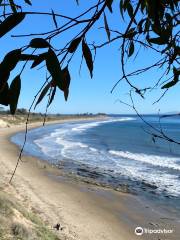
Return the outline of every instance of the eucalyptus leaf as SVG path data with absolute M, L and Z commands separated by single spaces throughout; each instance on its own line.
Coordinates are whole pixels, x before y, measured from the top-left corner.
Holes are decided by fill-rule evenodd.
M 110 40 L 110 36 L 111 36 L 108 24 L 107 19 L 105 13 L 104 14 L 104 22 L 105 28 L 107 35 L 109 42 Z
M 173 71 L 174 75 L 174 79 L 161 87 L 163 89 L 167 88 L 165 89 L 167 89 L 175 85 L 179 82 L 179 79 L 180 71 L 178 71 L 174 66 Z
M 93 73 L 93 64 L 92 55 L 90 50 L 88 46 L 84 40 L 84 38 L 82 42 L 82 47 L 83 55 L 85 59 L 87 65 L 90 72 L 91 77 L 92 79 Z
M 14 13 L 6 18 L 2 23 L 1 21 L 0 28 L 0 38 L 2 37 L 14 28 L 23 21 L 26 15 L 26 14 L 22 12 L 17 12 L 19 13 Z
M 37 66 L 42 63 L 42 62 L 46 60 L 47 52 L 45 53 L 43 53 L 37 56 L 36 60 L 35 58 L 33 64 L 32 63 L 31 68 L 33 68 Z
M 19 49 L 17 49 L 12 51 L 8 53 L 7 53 L 0 65 L 0 92 L 2 91 L 5 86 L 6 82 L 7 82 L 10 75 L 10 72 L 15 68 L 17 64 L 20 59 L 21 54 L 21 50 Z
M 70 83 L 71 79 L 70 74 L 68 68 L 69 67 L 65 67 L 62 71 L 62 77 L 63 75 L 62 82 L 62 89 L 60 90 L 64 90 L 63 91 L 69 88 Z
M 35 109 L 37 105 L 41 102 L 47 93 L 50 88 L 50 83 L 48 83 L 44 88 L 40 94 L 40 95 L 35 105 L 34 109 Z
M 15 77 L 12 82 L 10 86 L 9 92 L 9 96 L 10 110 L 11 114 L 14 115 L 16 111 L 19 97 L 21 89 L 21 80 L 20 75 L 19 75 Z
M 32 5 L 32 4 L 30 0 L 24 0 L 26 4 L 27 3 L 28 5 Z
M 173 86 L 178 82 L 173 80 L 169 82 L 161 87 L 161 89 L 167 89 Z
M 62 71 L 62 74 L 63 76 L 61 89 L 64 93 L 65 100 L 67 101 L 69 92 L 69 87 L 71 79 L 70 74 L 68 68 L 69 67 L 65 67 Z
M 163 45 L 167 43 L 167 39 L 165 39 L 162 37 L 158 37 L 156 38 L 150 38 L 149 37 L 148 42 L 151 43 L 159 45 Z
M 111 13 L 113 12 L 112 7 L 113 0 L 106 0 L 106 4 L 108 8 Z
M 56 84 L 61 90 L 62 87 L 62 78 L 63 80 L 62 72 L 59 61 L 55 53 L 52 49 L 49 49 L 47 54 L 46 57 L 46 64 L 47 68 Z
M 65 101 L 67 101 L 69 94 L 69 89 L 67 89 L 64 91 L 64 95 Z
M 0 65 L 0 95 L 1 93 L 4 89 L 8 80 L 8 79 L 10 75 L 10 71 L 5 71 Z
M 133 55 L 134 51 L 134 42 L 132 40 L 130 43 L 129 50 L 128 57 L 131 57 Z
M 50 106 L 54 99 L 56 92 L 56 87 L 53 87 L 53 89 L 51 93 L 50 100 L 49 98 L 48 108 Z
M 69 49 L 68 47 L 68 52 L 72 53 L 76 51 L 77 48 L 80 43 L 82 38 L 80 37 L 79 37 L 75 39 L 70 43 Z
M 124 0 L 120 0 L 120 5 L 119 3 L 120 11 L 121 15 L 124 21 L 124 13 L 123 15 L 124 9 L 124 5 L 123 7 L 124 3 Z
M 7 71 L 11 71 L 15 68 L 17 64 L 20 59 L 21 55 L 21 49 L 17 49 L 13 50 L 6 54 L 6 55 L 1 63 L 1 64 L 6 72 L 7 69 Z
M 9 0 L 9 2 L 11 9 L 13 12 L 14 13 L 16 14 L 17 12 L 17 6 L 14 2 L 14 0 Z M 4 2 L 5 2 L 5 1 L 4 0 Z
M 33 48 L 48 48 L 52 46 L 45 40 L 46 39 L 41 38 L 35 38 L 31 40 L 29 46 Z
M 39 57 L 37 55 L 29 54 L 21 54 L 20 57 L 20 59 L 18 60 L 23 61 L 34 61 Z
M 0 93 L 0 104 L 5 105 L 3 106 L 8 106 L 9 104 L 9 99 L 8 94 L 9 96 L 9 87 L 7 82 L 6 82 L 4 87 L 2 91 Z
M 136 20 L 135 19 L 133 15 L 133 8 L 130 2 L 127 4 L 127 11 L 128 11 L 128 14 L 131 19 L 133 19 L 134 23 L 137 24 Z M 133 18 L 134 18 L 134 19 Z

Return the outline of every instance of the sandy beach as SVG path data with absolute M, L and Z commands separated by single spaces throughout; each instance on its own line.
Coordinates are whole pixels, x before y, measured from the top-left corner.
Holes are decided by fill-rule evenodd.
M 167 213 L 160 210 L 150 202 L 145 202 L 138 196 L 126 193 L 122 193 L 106 188 L 100 187 L 74 180 L 63 173 L 63 171 L 49 165 L 48 163 L 30 156 L 23 156 L 14 178 L 11 185 L 8 183 L 15 166 L 19 152 L 19 148 L 9 141 L 10 136 L 25 129 L 25 125 L 20 125 L 0 129 L 0 160 L 1 164 L 0 173 L 0 182 L 2 191 L 14 196 L 27 210 L 35 212 L 47 225 L 53 231 L 58 235 L 60 240 L 118 240 L 155 239 L 178 240 L 178 236 L 180 236 L 180 232 L 178 228 L 178 222 L 174 221 Z M 135 236 L 134 229 L 139 226 L 149 229 L 173 229 L 173 233 L 165 234 L 144 234 L 141 236 Z M 59 232 L 52 227 L 59 222 L 62 228 Z M 41 123 L 32 123 L 29 128 L 39 127 Z

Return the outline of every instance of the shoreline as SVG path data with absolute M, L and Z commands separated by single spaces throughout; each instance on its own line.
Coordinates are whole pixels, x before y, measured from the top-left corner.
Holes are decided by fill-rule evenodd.
M 19 149 L 17 146 L 10 142 L 10 137 L 18 132 L 23 131 L 24 126 L 15 126 L 7 129 L 1 129 L 0 138 L 0 143 L 2 147 L 0 151 L 0 159 L 2 167 L 0 168 L 1 180 L 4 191 L 14 195 L 25 206 L 30 210 L 36 209 L 39 215 L 50 227 L 59 222 L 63 226 L 63 230 L 58 232 L 60 238 L 83 240 L 85 239 L 94 240 L 101 240 L 105 239 L 110 240 L 118 239 L 119 240 L 131 240 L 140 239 L 134 233 L 135 227 L 140 226 L 150 228 L 154 228 L 166 226 L 168 228 L 173 227 L 171 222 L 163 215 L 154 211 L 153 207 L 147 202 L 142 202 L 139 197 L 129 194 L 117 192 L 106 188 L 96 186 L 82 182 L 78 182 L 63 176 L 62 171 L 39 159 L 29 156 L 23 156 L 23 163 L 20 163 L 15 176 L 11 185 L 7 184 L 16 162 Z M 170 236 L 160 236 L 160 239 L 167 239 L 177 240 L 178 232 Z M 154 239 L 154 237 L 147 234 L 140 237 L 142 239 Z M 38 127 L 41 123 L 34 123 L 29 127 L 34 128 Z M 50 122 L 46 124 L 51 124 L 60 123 L 59 122 Z M 154 221 L 157 225 L 153 226 Z M 164 217 L 163 221 L 159 220 Z

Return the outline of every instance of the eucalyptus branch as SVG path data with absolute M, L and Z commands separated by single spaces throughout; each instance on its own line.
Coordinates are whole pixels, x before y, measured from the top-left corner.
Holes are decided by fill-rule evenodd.
M 153 101 L 153 105 L 157 103 L 164 97 L 168 90 L 167 88 L 160 97 L 154 102 Z
M 150 70 L 155 67 L 159 67 L 161 65 L 165 63 L 164 58 L 160 60 L 154 64 L 144 68 L 136 70 L 130 73 L 127 73 L 126 75 L 127 77 L 131 77 L 136 76 L 143 73 L 148 71 L 149 70 Z M 113 92 L 117 86 L 125 77 L 126 76 L 123 76 L 114 84 L 114 85 L 112 89 L 111 88 L 111 93 L 113 93 Z
M 124 61 L 125 49 L 124 50 L 126 38 L 123 38 L 122 48 L 120 49 L 122 49 L 121 58 L 121 65 L 124 79 L 125 79 L 130 86 L 134 89 L 135 89 L 136 93 L 140 94 L 141 96 L 142 97 L 143 97 L 139 89 L 133 85 L 131 83 L 128 79 L 125 72 L 125 66 Z M 132 17 L 127 27 L 124 35 L 126 36 L 133 22 L 138 11 L 141 4 L 141 0 L 139 0 L 139 1 L 134 12 Z
M 180 142 L 177 141 L 173 139 L 168 136 L 163 132 L 163 131 L 161 127 L 160 130 L 144 119 L 144 117 L 140 114 L 139 113 L 136 108 L 134 102 L 132 95 L 132 93 L 130 90 L 130 97 L 132 104 L 132 106 L 131 106 L 136 113 L 139 118 L 148 126 L 153 130 L 155 131 L 155 133 L 151 133 L 151 134 L 153 137 L 163 139 L 169 142 L 174 143 L 180 145 Z

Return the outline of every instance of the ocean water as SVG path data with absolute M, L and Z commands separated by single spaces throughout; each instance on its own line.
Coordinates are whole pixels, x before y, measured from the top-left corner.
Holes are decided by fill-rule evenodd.
M 109 118 L 102 121 L 71 122 L 60 124 L 52 125 L 35 129 L 29 131 L 26 145 L 24 153 L 35 156 L 50 162 L 58 167 L 64 168 L 65 171 L 78 175 L 84 178 L 92 179 L 100 183 L 116 188 L 126 185 L 131 192 L 142 194 L 143 192 L 159 197 L 180 199 L 180 145 L 175 144 L 162 140 L 158 140 L 154 143 L 151 135 L 147 133 L 153 131 L 136 116 L 110 116 Z M 145 116 L 144 118 L 155 127 L 161 127 L 166 134 L 180 142 L 180 118 L 166 118 L 159 123 L 158 116 Z M 21 147 L 24 139 L 24 133 L 19 133 L 12 137 L 12 141 Z

